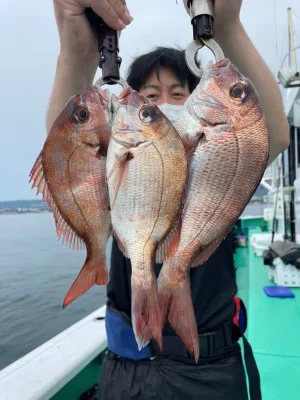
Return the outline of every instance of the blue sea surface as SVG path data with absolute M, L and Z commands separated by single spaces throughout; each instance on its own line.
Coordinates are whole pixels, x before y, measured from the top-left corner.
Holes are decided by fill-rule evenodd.
M 96 285 L 66 308 L 62 308 L 63 299 L 83 265 L 86 255 L 85 251 L 76 252 L 60 242 L 57 237 L 53 217 L 51 213 L 6 214 L 0 215 L 0 369 L 6 366 L 35 348 L 106 303 L 106 287 Z M 109 242 L 107 249 L 108 257 L 111 250 L 111 242 Z

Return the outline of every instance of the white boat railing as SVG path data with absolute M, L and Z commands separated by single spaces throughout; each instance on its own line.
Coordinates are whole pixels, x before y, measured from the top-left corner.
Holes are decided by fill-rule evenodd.
M 47 400 L 51 398 L 106 348 L 107 344 L 105 324 L 105 320 L 96 320 L 100 317 L 104 317 L 106 307 L 103 306 L 45 343 L 0 371 L 0 400 Z

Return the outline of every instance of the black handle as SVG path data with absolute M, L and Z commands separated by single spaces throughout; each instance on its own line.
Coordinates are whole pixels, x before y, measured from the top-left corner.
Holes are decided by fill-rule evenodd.
M 102 70 L 102 77 L 104 81 L 108 84 L 116 84 L 111 79 L 120 80 L 120 73 L 119 69 L 122 61 L 118 54 L 119 50 L 118 37 L 118 32 L 107 26 L 103 20 L 90 8 L 87 8 L 85 12 L 89 22 L 93 27 L 96 33 L 98 38 L 99 48 L 100 57 L 99 66 Z
M 205 39 L 212 39 L 214 35 L 213 25 L 214 21 L 213 17 L 209 15 L 201 15 L 196 17 L 192 20 L 193 30 L 194 40 L 197 40 L 202 38 Z
M 214 18 L 210 15 L 203 14 L 198 16 L 194 17 L 191 22 L 193 26 L 193 34 L 194 40 L 198 40 L 202 38 L 205 39 L 212 39 L 214 36 Z M 189 0 L 187 4 L 189 8 L 190 8 L 193 2 L 193 0 Z

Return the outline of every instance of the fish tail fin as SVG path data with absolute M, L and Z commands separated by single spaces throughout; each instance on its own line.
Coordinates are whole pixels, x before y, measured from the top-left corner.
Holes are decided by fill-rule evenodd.
M 105 260 L 96 262 L 92 260 L 85 263 L 77 277 L 65 297 L 63 304 L 63 308 L 64 308 L 74 301 L 77 298 L 82 295 L 90 289 L 94 284 L 101 285 L 106 285 L 108 281 L 108 272 L 106 267 Z
M 185 346 L 189 352 L 194 358 L 197 364 L 199 357 L 199 340 L 191 294 L 190 284 L 188 275 L 180 284 L 175 286 L 168 283 L 168 279 L 164 279 L 164 274 L 160 274 L 158 280 L 159 305 L 162 313 L 163 322 L 169 321 L 170 324 L 174 330 L 182 340 Z
M 157 342 L 161 350 L 162 348 L 162 321 L 158 298 L 156 279 L 153 277 L 148 287 L 142 286 L 134 282 L 132 278 L 132 322 L 135 335 L 139 350 L 146 346 L 152 338 Z

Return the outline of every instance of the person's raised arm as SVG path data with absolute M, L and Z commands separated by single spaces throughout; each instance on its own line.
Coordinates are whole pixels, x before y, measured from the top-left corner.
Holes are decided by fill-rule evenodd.
M 73 95 L 81 92 L 92 85 L 98 65 L 99 57 L 97 40 L 85 15 L 85 9 L 91 7 L 111 28 L 121 31 L 132 19 L 127 8 L 125 0 L 54 0 L 54 5 L 56 21 L 58 29 L 60 42 L 60 50 L 57 61 L 56 73 L 51 94 L 46 117 L 46 124 L 47 134 L 50 131 L 51 127 L 64 105 Z
M 289 125 L 284 111 L 282 99 L 278 85 L 273 75 L 258 52 L 248 36 L 240 20 L 240 11 L 242 4 L 242 0 L 214 0 L 215 38 L 224 51 L 225 55 L 232 63 L 236 65 L 240 72 L 252 82 L 258 91 L 266 118 L 270 137 L 270 149 L 269 164 L 283 151 L 289 146 Z M 186 6 L 187 0 L 183 0 Z

